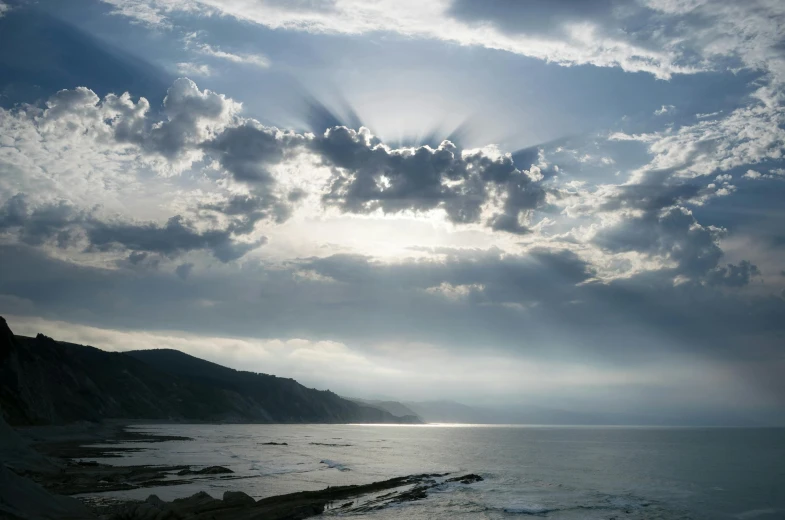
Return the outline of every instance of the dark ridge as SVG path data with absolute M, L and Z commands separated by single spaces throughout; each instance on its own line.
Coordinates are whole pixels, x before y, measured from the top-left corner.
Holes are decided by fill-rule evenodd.
M 353 422 L 394 423 L 409 422 L 382 410 L 348 401 L 331 392 L 309 389 L 291 379 L 234 370 L 173 350 L 136 351 L 127 353 L 108 352 L 92 347 L 60 342 L 41 334 L 34 338 L 13 335 L 6 322 L 0 317 L 0 407 L 5 418 L 11 425 L 51 424 L 108 419 L 135 419 L 192 422 L 293 423 L 342 423 Z

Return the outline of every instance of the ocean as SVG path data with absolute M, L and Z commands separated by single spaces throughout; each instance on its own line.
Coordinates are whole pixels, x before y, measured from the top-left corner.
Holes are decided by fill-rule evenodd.
M 392 519 L 492 519 L 538 517 L 553 519 L 720 519 L 762 520 L 785 519 L 785 429 L 715 428 L 588 427 L 452 425 L 401 426 L 378 425 L 133 425 L 136 430 L 160 434 L 188 436 L 194 440 L 137 444 L 141 451 L 126 453 L 120 458 L 91 459 L 114 465 L 156 464 L 223 465 L 234 470 L 231 480 L 208 478 L 190 484 L 107 493 L 101 496 L 143 499 L 153 493 L 166 500 L 187 496 L 203 489 L 219 499 L 225 490 L 241 490 L 256 498 L 304 490 L 316 490 L 331 485 L 360 484 L 410 474 L 443 472 L 480 474 L 486 480 L 469 485 L 450 483 L 430 491 L 428 498 L 368 513 L 345 515 L 355 518 Z M 342 516 L 336 511 L 328 511 L 327 516 Z M 288 445 L 265 445 L 271 441 Z

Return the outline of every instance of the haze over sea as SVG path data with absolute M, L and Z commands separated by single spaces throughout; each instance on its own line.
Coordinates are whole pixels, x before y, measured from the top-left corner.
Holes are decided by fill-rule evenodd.
M 486 479 L 469 487 L 454 482 L 435 489 L 427 498 L 367 513 L 347 515 L 357 518 L 508 518 L 532 516 L 556 519 L 744 519 L 768 520 L 785 518 L 785 430 L 757 428 L 707 428 L 456 425 L 397 426 L 382 425 L 136 425 L 132 428 L 147 432 L 187 436 L 194 440 L 138 444 L 144 450 L 101 461 L 121 465 L 150 464 L 224 465 L 236 472 L 231 480 L 208 478 L 190 484 L 99 495 L 104 497 L 143 498 L 152 493 L 164 499 L 183 498 L 203 489 L 218 497 L 226 490 L 242 490 L 256 498 L 298 491 L 320 489 L 330 485 L 361 484 L 402 475 L 438 472 L 474 472 Z M 341 515 L 335 509 L 327 515 Z M 265 445 L 273 442 L 287 445 Z

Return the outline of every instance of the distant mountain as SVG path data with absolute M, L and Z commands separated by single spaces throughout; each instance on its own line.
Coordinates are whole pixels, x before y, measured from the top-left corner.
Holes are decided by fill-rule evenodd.
M 397 417 L 408 419 L 412 418 L 414 422 L 422 422 L 422 418 L 415 412 L 398 401 L 380 400 L 369 400 L 357 398 L 346 398 L 360 404 L 367 405 L 384 410 Z
M 338 423 L 357 422 L 390 423 L 415 422 L 413 418 L 402 419 L 380 409 L 346 400 L 331 392 L 306 388 L 292 379 L 235 370 L 202 360 L 175 350 L 136 351 L 127 353 L 107 352 L 96 348 L 57 341 L 40 334 L 35 338 L 14 336 L 4 319 L 0 317 L 0 408 L 10 424 L 43 424 L 111 418 L 132 419 L 269 423 Z
M 431 423 L 454 423 L 477 424 L 488 424 L 490 417 L 486 411 L 459 403 L 452 401 L 444 400 L 440 401 L 410 402 L 403 403 L 406 407 L 412 410 L 425 421 Z
M 533 406 L 475 407 L 447 400 L 441 401 L 411 402 L 402 403 L 414 412 L 424 421 L 430 423 L 498 424 L 572 425 L 659 425 L 678 424 L 672 418 L 644 415 L 572 411 Z

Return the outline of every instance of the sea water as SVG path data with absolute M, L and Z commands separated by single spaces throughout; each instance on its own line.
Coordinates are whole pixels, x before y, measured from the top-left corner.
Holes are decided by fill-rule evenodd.
M 148 464 L 161 465 L 226 466 L 235 472 L 230 479 L 203 478 L 187 484 L 109 493 L 103 496 L 142 499 L 153 493 L 164 499 L 183 497 L 204 490 L 219 498 L 225 490 L 241 490 L 256 498 L 335 485 L 361 484 L 409 474 L 444 472 L 481 474 L 485 480 L 474 484 L 451 483 L 430 491 L 427 499 L 393 506 L 379 511 L 346 516 L 381 519 L 404 518 L 440 519 L 541 517 L 555 519 L 723 519 L 760 520 L 785 519 L 785 429 L 767 429 L 441 425 L 407 426 L 369 425 L 147 425 L 132 428 L 151 433 L 186 436 L 194 440 L 130 444 L 144 449 L 100 462 L 127 465 Z M 267 445 L 270 441 L 287 445 Z

